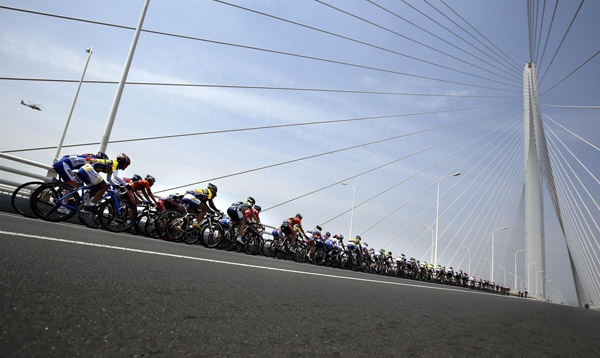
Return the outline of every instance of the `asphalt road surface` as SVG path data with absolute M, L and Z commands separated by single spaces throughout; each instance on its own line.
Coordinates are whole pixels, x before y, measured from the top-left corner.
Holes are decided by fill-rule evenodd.
M 54 224 L 0 212 L 0 357 L 185 357 L 399 357 L 406 356 L 441 357 L 490 356 L 515 357 L 600 357 L 600 312 L 446 286 L 340 270 L 163 241 L 125 234 L 115 234 L 71 224 Z

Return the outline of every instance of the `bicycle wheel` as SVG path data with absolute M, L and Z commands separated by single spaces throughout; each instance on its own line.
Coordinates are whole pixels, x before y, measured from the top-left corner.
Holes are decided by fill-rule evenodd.
M 148 235 L 146 231 L 146 224 L 148 220 L 149 222 L 149 214 L 146 212 L 137 216 L 136 222 L 134 226 L 137 234 L 138 233 L 146 236 Z
M 32 210 L 30 204 L 30 198 L 35 189 L 45 183 L 41 181 L 31 181 L 23 184 L 16 188 L 11 197 L 11 204 L 14 210 L 18 213 L 26 217 L 31 218 L 37 218 L 37 216 Z
M 102 227 L 102 226 L 99 220 L 98 215 L 97 213 L 89 211 L 90 210 L 83 210 L 83 206 L 80 206 L 77 212 L 79 221 L 87 227 L 96 229 Z
M 183 226 L 184 226 L 183 215 L 178 212 L 174 212 L 165 218 L 164 227 L 164 239 L 168 241 L 181 242 L 183 238 L 185 230 Z
M 166 226 L 171 217 L 177 213 L 179 213 L 177 211 L 173 210 L 167 210 L 159 215 L 156 219 L 154 224 L 156 233 L 158 237 L 164 240 L 168 240 L 168 237 L 166 235 Z
M 33 212 L 40 218 L 46 221 L 57 222 L 67 220 L 75 215 L 79 201 L 79 194 L 71 187 L 65 183 L 57 182 L 50 182 L 42 185 L 35 189 L 30 199 L 30 205 Z
M 201 229 L 200 233 L 200 237 L 203 243 L 209 248 L 214 248 L 218 246 L 222 242 L 225 237 L 225 232 L 223 228 L 220 224 L 216 223 L 212 223 L 212 225 L 206 225 Z
M 272 248 L 273 240 L 270 239 L 263 241 L 262 250 L 261 249 L 263 256 L 270 257 L 274 256 L 273 255 Z
M 245 250 L 247 254 L 255 255 L 258 254 L 261 249 L 262 245 L 262 237 L 255 233 L 251 232 L 248 236 L 246 240 Z
M 157 238 L 159 237 L 157 226 L 157 221 L 158 217 L 156 215 L 152 215 L 146 221 L 144 227 L 144 231 L 148 237 Z
M 136 214 L 137 212 L 136 207 L 132 202 L 121 200 L 118 201 L 118 211 L 114 200 L 109 199 L 103 202 L 98 209 L 98 215 L 101 225 L 107 230 L 113 232 L 122 232 L 128 230 L 135 224 Z

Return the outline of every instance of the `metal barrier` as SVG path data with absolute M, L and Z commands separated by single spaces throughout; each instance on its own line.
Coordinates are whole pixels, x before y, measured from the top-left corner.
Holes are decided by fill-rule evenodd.
M 40 168 L 47 170 L 47 174 L 46 176 L 18 169 L 0 165 L 0 171 L 3 171 L 23 176 L 32 178 L 43 181 L 50 181 L 56 174 L 56 173 L 51 165 L 40 163 L 26 159 L 0 152 L 0 157 L 5 159 L 10 160 L 35 167 Z M 0 184 L 8 186 L 17 187 L 21 185 L 22 183 L 0 178 Z

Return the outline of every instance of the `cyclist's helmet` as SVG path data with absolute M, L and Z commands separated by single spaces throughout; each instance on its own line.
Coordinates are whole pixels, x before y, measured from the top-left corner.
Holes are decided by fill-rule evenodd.
M 254 206 L 254 208 L 258 211 L 256 212 L 260 212 L 262 210 L 261 206 L 257 205 Z
M 338 237 L 339 240 L 343 240 L 344 239 L 343 235 L 340 234 Z
M 138 181 L 143 179 L 142 178 L 140 175 L 136 174 L 134 174 L 131 179 L 134 181 Z
M 294 216 L 301 220 L 303 219 L 303 216 L 299 213 L 298 213 Z
M 325 236 L 330 237 L 331 236 L 330 232 L 326 232 L 325 235 Z
M 364 242 L 361 244 L 366 247 L 368 247 L 368 243 Z
M 120 169 L 125 169 L 130 165 L 131 161 L 129 157 L 125 154 L 124 153 L 120 153 L 117 157 L 117 161 L 119 164 Z
M 251 205 L 253 206 L 255 203 L 255 199 L 252 197 L 248 197 L 246 201 Z
M 212 192 L 214 196 L 216 196 L 217 190 L 217 186 L 211 183 L 208 184 L 208 189 Z
M 358 234 L 356 237 L 356 239 L 361 240 L 361 238 Z
M 147 174 L 149 175 L 146 175 L 145 180 L 146 180 L 151 183 L 149 184 L 152 185 L 155 183 L 155 178 L 151 175 Z
M 316 228 L 317 230 L 322 231 L 322 230 L 321 226 L 317 225 Z

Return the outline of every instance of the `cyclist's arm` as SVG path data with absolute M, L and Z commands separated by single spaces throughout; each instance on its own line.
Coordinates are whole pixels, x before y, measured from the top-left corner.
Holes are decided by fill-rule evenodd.
M 208 199 L 210 200 L 207 200 L 208 205 L 212 210 L 216 212 L 220 212 L 219 209 L 217 209 L 212 199 Z
M 118 171 L 113 171 L 109 173 L 108 174 L 108 180 L 112 185 L 117 186 L 125 186 L 128 184 L 121 178 L 120 178 L 117 172 Z
M 154 202 L 155 205 L 157 205 L 157 201 L 152 194 L 153 193 L 149 190 L 151 189 L 145 188 L 145 187 L 141 189 L 141 191 L 144 196 L 149 203 Z M 152 200 L 150 199 L 151 197 L 152 199 Z

